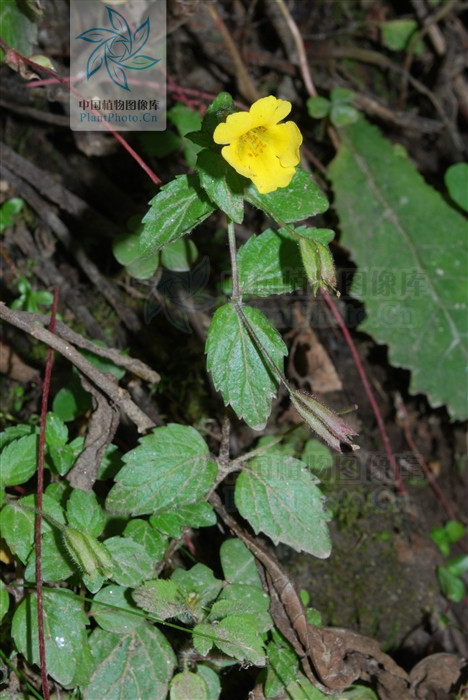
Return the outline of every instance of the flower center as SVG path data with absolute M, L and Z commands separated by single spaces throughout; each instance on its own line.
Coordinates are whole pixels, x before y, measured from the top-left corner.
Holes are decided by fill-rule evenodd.
M 260 135 L 267 131 L 266 127 L 259 126 L 241 135 L 239 139 L 242 145 L 246 149 L 248 158 L 256 158 L 262 154 L 266 147 L 266 143 L 262 140 Z

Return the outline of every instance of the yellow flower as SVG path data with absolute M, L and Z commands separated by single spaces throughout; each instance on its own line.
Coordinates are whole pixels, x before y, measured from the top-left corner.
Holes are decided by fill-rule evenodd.
M 296 124 L 292 120 L 282 124 L 278 123 L 288 115 L 291 110 L 291 102 L 269 96 L 256 101 L 247 112 L 238 112 L 229 115 L 225 121 L 217 126 L 212 137 L 217 144 L 227 144 L 221 151 L 223 157 L 238 173 L 251 179 L 260 193 L 265 194 L 289 185 L 300 159 L 299 148 L 302 142 L 302 136 Z

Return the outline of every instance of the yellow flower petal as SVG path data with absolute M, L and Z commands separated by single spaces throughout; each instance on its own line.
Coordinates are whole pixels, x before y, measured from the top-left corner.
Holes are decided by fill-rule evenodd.
M 240 174 L 251 179 L 261 193 L 268 193 L 289 185 L 300 159 L 299 148 L 302 142 L 302 135 L 294 122 L 290 121 L 283 124 L 278 123 L 292 110 L 289 102 L 269 96 L 259 100 L 253 104 L 248 112 L 240 112 L 229 115 L 224 123 L 218 124 L 213 135 L 214 141 L 219 144 L 226 144 L 221 152 L 226 161 Z

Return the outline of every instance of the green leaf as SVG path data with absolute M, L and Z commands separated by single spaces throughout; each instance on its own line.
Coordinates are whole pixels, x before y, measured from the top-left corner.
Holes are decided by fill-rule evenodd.
M 453 574 L 448 568 L 439 566 L 437 569 L 437 575 L 440 587 L 443 594 L 446 598 L 454 602 L 459 602 L 463 600 L 466 595 L 466 588 L 462 579 L 458 576 Z
M 243 542 L 237 539 L 228 539 L 220 546 L 220 558 L 225 579 L 230 583 L 244 584 L 258 588 L 263 590 L 262 583 L 259 576 L 254 557 Z
M 242 662 L 252 663 L 257 666 L 265 666 L 265 660 L 263 643 L 255 624 L 255 617 L 248 615 L 227 616 L 214 628 L 216 632 L 215 645 L 222 651 L 228 655 Z
M 325 98 L 317 96 L 318 97 L 311 97 L 307 99 L 306 104 L 309 116 L 314 119 L 321 119 L 325 117 L 329 112 L 331 104 L 329 100 Z
M 73 374 L 71 381 L 69 381 L 67 386 L 59 390 L 56 395 L 53 402 L 53 412 L 59 416 L 63 421 L 68 422 L 92 408 L 92 404 L 90 394 L 84 391 L 77 374 Z
M 104 541 L 104 543 L 110 554 L 114 562 L 114 567 L 112 571 L 111 579 L 123 586 L 136 587 L 144 580 L 154 574 L 154 562 L 142 545 L 127 537 L 113 537 Z
M 132 592 L 132 597 L 139 607 L 148 612 L 160 620 L 165 620 L 169 618 L 176 617 L 187 612 L 187 605 L 185 593 L 175 581 L 159 579 L 145 582 L 144 584 Z
M 204 664 L 197 664 L 197 672 L 205 681 L 207 688 L 207 700 L 218 700 L 221 691 L 221 687 L 219 677 L 217 673 L 208 666 Z
M 73 489 L 68 500 L 66 508 L 68 524 L 72 527 L 86 532 L 94 537 L 98 537 L 101 533 L 104 527 L 105 519 L 102 509 L 98 503 L 94 492 L 87 493 L 79 489 Z
M 36 507 L 36 496 L 32 494 L 16 501 L 9 501 L 0 512 L 0 530 L 12 552 L 14 552 L 25 565 L 32 549 L 34 541 L 35 523 L 36 513 L 31 510 L 24 510 L 21 506 Z M 50 515 L 61 524 L 65 524 L 65 520 L 61 506 L 51 497 L 44 494 L 42 511 Z M 42 524 L 42 532 L 44 537 L 47 533 L 53 533 L 57 529 L 43 517 Z
M 123 533 L 125 537 L 128 537 L 142 545 L 147 553 L 155 563 L 161 561 L 167 546 L 167 537 L 157 532 L 147 521 L 140 519 L 133 519 L 128 522 Z
M 0 6 L 0 17 L 1 35 L 6 44 L 13 49 L 26 56 L 30 55 L 37 40 L 37 24 L 29 19 L 27 15 L 22 12 L 15 0 L 4 0 Z M 0 48 L 0 60 L 4 60 L 4 52 Z
M 10 486 L 22 484 L 29 480 L 34 475 L 37 465 L 38 435 L 34 434 L 32 435 L 27 435 L 11 442 L 2 450 L 0 457 L 1 466 L 0 473 L 0 487 Z
M 248 180 L 237 173 L 224 159 L 221 154 L 205 149 L 198 154 L 197 166 L 201 184 L 211 201 L 217 204 L 220 209 L 225 212 L 230 219 L 238 223 L 242 223 L 244 212 L 243 192 Z
M 317 440 L 314 439 L 308 440 L 304 446 L 301 456 L 301 460 L 308 466 L 312 473 L 320 472 L 333 466 L 333 457 L 329 448 Z
M 198 251 L 192 240 L 188 239 L 180 239 L 165 247 L 161 254 L 161 265 L 166 268 L 173 271 L 180 272 L 189 271 L 196 260 L 198 255 Z
M 251 460 L 238 477 L 235 488 L 235 502 L 242 516 L 248 520 L 256 532 L 263 531 L 276 543 L 281 542 L 289 545 L 297 551 L 304 551 L 320 558 L 329 557 L 331 546 L 327 524 L 329 517 L 324 509 L 323 496 L 316 485 L 317 481 L 310 473 L 302 462 L 290 457 L 270 455 Z
M 213 646 L 216 636 L 216 628 L 210 624 L 202 623 L 195 626 L 193 630 L 193 644 L 196 651 L 203 656 L 207 655 Z
M 410 19 L 399 19 L 381 23 L 380 26 L 382 33 L 382 39 L 384 46 L 393 51 L 402 51 L 406 49 L 410 40 L 418 27 L 416 20 Z M 415 52 L 419 55 L 423 52 L 423 46 L 420 42 Z
M 333 104 L 344 103 L 350 103 L 354 100 L 355 96 L 355 92 L 344 88 L 339 87 L 334 89 L 330 92 L 330 98 Z
M 216 578 L 210 568 L 200 563 L 198 563 L 189 570 L 178 568 L 172 573 L 171 580 L 188 593 L 194 592 L 200 597 L 201 607 L 215 599 L 218 595 L 222 587 L 222 582 Z
M 330 112 L 330 120 L 333 125 L 337 127 L 341 127 L 356 122 L 359 117 L 359 111 L 351 105 L 346 103 L 332 104 Z
M 468 163 L 458 163 L 448 168 L 445 173 L 444 180 L 450 196 L 453 201 L 464 210 L 468 212 Z
M 188 132 L 197 130 L 201 128 L 202 120 L 199 112 L 193 110 L 187 107 L 185 104 L 178 102 L 167 112 L 167 117 L 176 127 L 181 136 L 185 136 Z
M 452 559 L 447 563 L 446 567 L 449 572 L 455 576 L 461 576 L 468 571 L 468 555 L 460 555 Z
M 330 169 L 342 232 L 341 244 L 350 249 L 359 268 L 351 291 L 366 304 L 367 319 L 359 327 L 369 333 L 380 343 L 388 343 L 390 363 L 412 370 L 410 389 L 412 393 L 425 392 L 434 407 L 446 403 L 453 420 L 467 418 L 466 386 L 464 380 L 468 356 L 467 339 L 468 332 L 466 258 L 466 221 L 438 193 L 425 183 L 410 161 L 398 155 L 391 144 L 381 136 L 378 130 L 362 119 L 342 130 L 342 146 Z
M 335 232 L 330 229 L 321 229 L 313 227 L 301 226 L 294 229 L 295 233 L 302 237 L 311 239 L 320 243 L 327 245 L 333 240 L 335 236 Z M 284 229 L 280 229 L 280 233 L 282 233 Z
M 151 516 L 149 520 L 152 527 L 160 533 L 173 538 L 180 538 L 185 527 L 195 528 L 211 526 L 216 524 L 216 515 L 212 507 L 205 501 L 201 501 L 198 503 L 177 507 L 170 511 L 164 512 Z
M 159 253 L 146 257 L 139 257 L 130 263 L 126 268 L 126 272 L 135 279 L 142 280 L 146 280 L 153 276 L 160 263 Z
M 153 626 L 145 625 L 138 627 L 130 634 L 125 635 L 113 633 L 97 628 L 90 637 L 90 644 L 96 666 L 89 684 L 82 688 L 83 700 L 155 700 L 155 698 L 165 698 L 176 662 L 174 652 L 162 633 Z
M 4 582 L 0 580 L 0 623 L 7 613 L 9 609 L 9 604 L 10 604 L 8 591 Z
M 218 599 L 214 602 L 209 615 L 209 620 L 220 619 L 230 615 L 234 615 L 240 610 L 246 614 L 259 615 L 268 611 L 270 603 L 269 596 L 262 590 L 257 587 L 244 584 L 229 584 L 222 592 Z
M 8 444 L 15 440 L 24 436 L 30 435 L 33 433 L 38 433 L 37 429 L 33 425 L 19 424 L 19 425 L 7 427 L 0 435 L 0 451 Z
M 140 254 L 144 256 L 152 255 L 161 249 L 189 232 L 208 217 L 214 210 L 214 206 L 208 199 L 196 175 L 181 175 L 162 187 L 160 191 L 151 201 L 149 210 L 143 219 L 144 227 L 140 243 Z
M 171 424 L 166 427 L 157 428 L 150 434 L 142 438 L 139 446 L 124 456 L 125 465 L 116 477 L 117 482 L 110 492 L 106 502 L 106 508 L 111 512 L 122 515 L 139 515 L 164 511 L 174 505 L 184 505 L 198 501 L 212 486 L 217 470 L 216 464 L 210 459 L 208 447 L 199 434 L 193 427 Z
M 448 521 L 445 525 L 445 530 L 451 543 L 456 542 L 462 538 L 465 534 L 466 530 L 466 526 L 460 522 L 456 521 Z
M 42 535 L 42 553 L 41 557 L 42 565 L 42 579 L 46 582 L 55 582 L 67 579 L 77 571 L 76 566 L 73 566 L 69 557 L 61 541 L 61 536 L 55 527 L 55 532 L 49 532 Z M 32 582 L 36 581 L 36 553 L 34 548 L 30 553 L 25 571 L 25 579 Z
M 231 406 L 240 418 L 244 419 L 249 426 L 256 430 L 261 430 L 265 425 L 271 411 L 271 401 L 276 391 L 279 381 L 272 371 L 262 352 L 237 313 L 234 305 L 226 304 L 216 311 L 210 326 L 206 345 L 207 367 L 211 371 L 215 387 L 222 393 L 225 404 Z M 279 334 L 262 312 L 252 307 L 242 306 L 243 312 L 262 345 L 281 371 L 283 364 L 283 356 L 287 354 L 287 349 Z
M 252 294 L 262 297 L 267 297 L 273 294 L 283 294 L 306 286 L 308 282 L 297 243 L 285 230 L 276 231 L 272 229 L 268 229 L 259 236 L 252 235 L 245 245 L 241 246 L 237 254 L 240 294 Z
M 328 209 L 329 203 L 317 184 L 313 183 L 310 174 L 298 168 L 289 186 L 285 188 L 280 188 L 274 192 L 267 194 L 260 194 L 252 183 L 245 192 L 245 200 L 263 211 L 276 221 L 288 223 L 303 220 L 324 212 Z
M 311 683 L 303 674 L 299 672 L 295 680 L 291 681 L 286 688 L 286 697 L 290 700 L 327 700 L 328 696 L 323 693 L 311 684 Z
M 45 643 L 48 674 L 64 687 L 71 687 L 78 666 L 82 655 L 82 648 L 87 646 L 86 627 L 88 619 L 82 608 L 83 604 L 80 598 L 70 591 L 65 589 L 52 589 L 44 588 L 43 593 L 43 614 Z M 38 642 L 37 619 L 37 596 L 32 592 L 26 596 L 17 608 L 13 618 L 12 633 L 17 649 L 27 660 L 31 664 L 40 665 Z
M 112 632 L 126 634 L 132 632 L 140 625 L 145 624 L 145 618 L 134 613 L 137 609 L 130 599 L 130 593 L 129 589 L 116 585 L 111 585 L 101 589 L 94 597 L 90 612 L 102 629 Z
M 233 99 L 229 93 L 225 92 L 221 92 L 209 106 L 206 111 L 202 123 L 202 132 L 210 137 L 211 145 L 213 145 L 213 141 L 212 136 L 214 131 L 218 124 L 226 121 L 228 115 L 235 110 Z
M 295 679 L 298 669 L 298 658 L 293 648 L 286 640 L 276 633 L 278 640 L 274 640 L 267 645 L 267 649 L 268 663 L 264 685 L 264 693 L 267 698 L 273 698 L 289 683 Z
M 209 700 L 208 691 L 206 683 L 203 677 L 195 673 L 188 671 L 183 671 L 183 672 L 176 674 L 171 681 L 170 690 L 170 700 Z

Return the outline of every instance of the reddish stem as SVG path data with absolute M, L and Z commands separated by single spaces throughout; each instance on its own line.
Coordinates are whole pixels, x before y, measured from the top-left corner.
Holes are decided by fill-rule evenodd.
M 457 520 L 454 512 L 447 498 L 437 482 L 432 472 L 419 451 L 414 441 L 410 430 L 407 409 L 401 397 L 398 400 L 398 413 L 405 436 L 408 445 L 414 454 L 426 477 L 429 483 L 440 500 L 450 520 Z M 459 541 L 458 543 L 465 552 L 468 552 L 468 548 L 465 542 Z
M 40 65 L 24 56 L 8 46 L 0 36 L 0 46 L 6 54 L 5 61 L 12 64 L 22 62 L 36 70 L 47 74 L 66 87 L 74 94 L 82 100 L 85 99 L 77 89 L 71 86 L 69 78 L 65 78 L 53 71 Z M 146 173 L 156 185 L 161 185 L 162 181 L 134 150 L 120 134 L 107 121 L 101 121 L 103 125 L 113 136 L 127 151 Z M 95 116 L 101 116 L 98 111 L 91 107 L 90 110 Z
M 352 355 L 366 393 L 377 421 L 384 446 L 386 452 L 397 482 L 399 491 L 402 495 L 406 494 L 399 469 L 392 451 L 389 440 L 382 417 L 370 385 L 360 358 L 350 333 L 333 301 L 327 292 L 321 288 L 321 293 L 337 322 L 345 338 Z
M 42 398 L 40 427 L 38 451 L 37 490 L 37 509 L 35 525 L 36 565 L 37 605 L 37 611 L 40 667 L 44 700 L 50 700 L 49 689 L 47 679 L 47 672 L 45 642 L 43 615 L 44 617 L 43 604 L 41 533 L 42 523 L 42 518 L 44 475 L 45 434 L 46 430 L 47 410 L 53 361 L 53 350 L 49 347 L 45 372 Z M 58 289 L 55 289 L 50 324 L 50 331 L 54 334 L 58 299 Z

